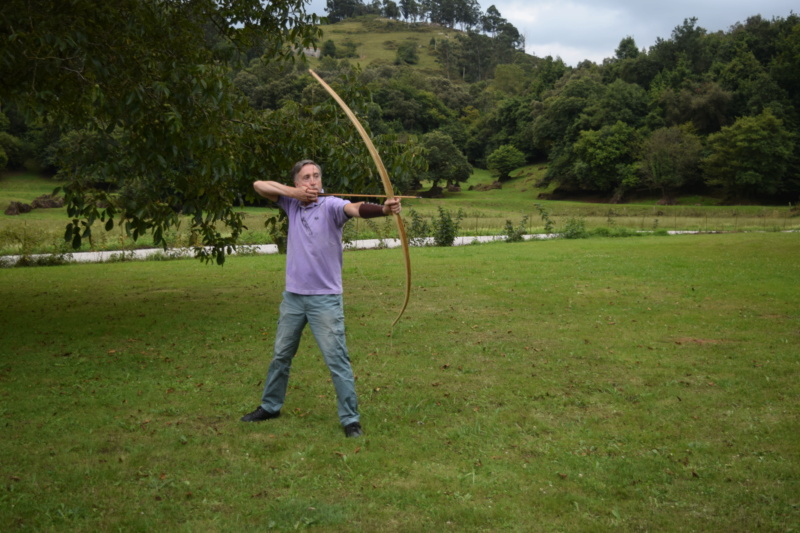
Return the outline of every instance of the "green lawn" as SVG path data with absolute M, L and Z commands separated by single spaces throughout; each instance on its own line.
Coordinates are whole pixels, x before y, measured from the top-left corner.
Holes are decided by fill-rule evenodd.
M 233 257 L 221 268 L 193 260 L 0 269 L 2 308 L 0 474 L 3 480 L 0 525 L 3 531 L 248 531 L 308 529 L 323 531 L 794 531 L 800 521 L 800 450 L 798 446 L 800 311 L 799 234 L 754 233 L 741 234 L 550 241 L 412 250 L 414 278 L 411 304 L 395 330 L 389 331 L 402 295 L 402 261 L 399 249 L 345 253 L 345 275 L 349 347 L 357 376 L 365 438 L 345 440 L 336 420 L 333 386 L 310 334 L 300 345 L 282 418 L 260 424 L 242 424 L 237 419 L 256 405 L 269 356 L 283 278 L 283 256 Z

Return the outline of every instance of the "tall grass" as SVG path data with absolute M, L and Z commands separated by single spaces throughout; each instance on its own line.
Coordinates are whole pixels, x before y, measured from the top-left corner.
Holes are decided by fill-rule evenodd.
M 800 448 L 796 445 L 800 391 L 797 347 L 800 342 L 798 234 L 761 233 L 630 239 L 565 240 L 413 250 L 413 301 L 391 336 L 389 326 L 402 296 L 402 260 L 398 249 L 345 254 L 345 298 L 348 333 L 366 437 L 346 440 L 336 420 L 334 390 L 311 335 L 303 337 L 282 418 L 260 424 L 243 424 L 237 419 L 256 405 L 268 361 L 283 281 L 283 257 L 233 257 L 221 268 L 192 260 L 80 265 L 0 271 L 2 339 L 0 358 L 2 440 L 0 527 L 6 531 L 102 531 L 115 530 L 248 531 L 310 529 L 325 531 L 792 531 L 800 521 Z

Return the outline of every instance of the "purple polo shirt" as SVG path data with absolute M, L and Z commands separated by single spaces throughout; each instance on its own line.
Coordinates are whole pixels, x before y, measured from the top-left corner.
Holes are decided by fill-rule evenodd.
M 342 273 L 343 255 L 342 228 L 349 219 L 344 210 L 344 206 L 351 202 L 335 197 L 322 197 L 315 203 L 304 206 L 296 199 L 280 196 L 277 203 L 287 214 L 289 222 L 288 230 L 286 270 L 286 290 L 293 293 L 304 295 L 342 294 Z

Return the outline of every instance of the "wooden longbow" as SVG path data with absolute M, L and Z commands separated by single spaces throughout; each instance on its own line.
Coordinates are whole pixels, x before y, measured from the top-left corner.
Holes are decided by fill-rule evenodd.
M 357 130 L 368 149 L 381 178 L 387 199 L 391 199 L 395 197 L 388 173 L 382 160 L 375 146 L 364 128 L 351 109 L 325 81 L 310 68 L 310 73 L 340 106 Z M 411 281 L 411 265 L 408 239 L 402 219 L 399 214 L 394 214 L 404 254 L 406 274 L 406 284 L 404 301 L 399 313 L 392 323 L 393 328 L 402 316 L 410 299 Z

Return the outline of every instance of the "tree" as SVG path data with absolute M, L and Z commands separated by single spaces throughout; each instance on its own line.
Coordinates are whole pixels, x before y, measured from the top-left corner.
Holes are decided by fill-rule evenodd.
M 503 145 L 498 148 L 487 157 L 487 165 L 492 174 L 498 177 L 499 181 L 506 181 L 511 178 L 510 173 L 514 170 L 523 166 L 526 162 L 524 154 L 512 145 Z
M 573 170 L 574 156 L 571 145 L 577 140 L 581 130 L 580 126 L 584 111 L 592 101 L 600 97 L 604 91 L 598 72 L 590 68 L 582 68 L 565 75 L 552 91 L 545 93 L 543 101 L 533 103 L 533 112 L 535 117 L 532 129 L 532 140 L 535 147 L 547 153 L 550 163 L 542 184 L 546 185 L 554 181 L 564 184 L 576 185 Z
M 517 65 L 511 64 L 505 64 L 496 66 L 494 80 L 491 85 L 496 89 L 510 96 L 520 95 L 523 91 L 526 84 L 527 78 L 522 68 Z
M 413 77 L 403 76 L 397 76 L 389 80 L 376 81 L 374 92 L 375 102 L 379 104 L 382 110 L 382 118 L 395 131 L 402 131 L 406 133 L 426 133 L 439 128 L 447 123 L 451 118 L 453 114 L 433 92 L 415 87 Z
M 757 116 L 741 117 L 732 125 L 724 128 L 719 132 L 709 136 L 708 141 L 709 155 L 702 161 L 708 185 L 722 186 L 729 198 L 746 194 L 773 195 L 785 191 L 787 187 L 784 181 L 791 163 L 795 146 L 795 136 L 784 128 L 782 121 L 776 118 L 769 109 Z
M 716 82 L 709 82 L 691 88 L 684 88 L 679 91 L 666 90 L 661 93 L 660 102 L 664 109 L 665 119 L 668 125 L 680 125 L 690 121 L 698 131 L 705 134 L 716 132 L 723 126 L 729 123 L 730 109 L 734 94 L 725 90 Z
M 5 146 L 9 139 L 5 136 L 12 137 L 6 131 L 10 122 L 4 113 L 0 111 L 0 170 L 5 169 L 8 162 L 8 157 L 7 152 Z
M 438 0 L 431 3 L 430 19 L 432 23 L 440 24 L 452 28 L 456 21 L 456 0 Z
M 10 121 L 6 115 L 6 114 L 0 111 L 0 170 L 4 170 L 10 161 L 9 152 L 19 151 L 20 143 L 19 139 L 7 132 L 10 125 Z
M 485 14 L 482 18 L 482 29 L 487 33 L 494 37 L 500 29 L 501 25 L 507 21 L 501 14 L 495 5 L 491 5 L 487 10 Z
M 638 151 L 638 140 L 636 130 L 623 122 L 618 122 L 613 125 L 604 127 L 599 130 L 591 130 L 581 131 L 579 138 L 573 147 L 576 158 L 574 165 L 574 173 L 580 186 L 585 190 L 590 190 L 614 193 L 612 202 L 620 201 L 625 192 L 638 184 L 638 177 L 636 155 Z
M 798 58 L 800 54 L 800 14 L 793 14 L 784 22 L 788 26 L 776 44 L 777 51 L 770 67 L 772 78 L 786 91 L 795 107 L 800 109 L 800 62 Z
M 333 57 L 333 58 L 337 57 L 337 53 L 336 46 L 333 40 L 329 39 L 324 42 L 320 53 L 320 57 Z
M 400 9 L 397 4 L 397 3 L 392 0 L 385 0 L 384 4 L 383 13 L 387 18 L 394 19 L 399 19 L 400 15 Z
M 414 0 L 400 0 L 399 7 L 404 19 L 410 20 L 415 23 L 419 15 L 419 4 Z
M 329 23 L 334 23 L 360 15 L 365 14 L 366 8 L 360 0 L 326 0 L 326 5 L 325 10 L 328 16 L 327 16 Z
M 417 51 L 417 44 L 414 42 L 403 42 L 397 48 L 395 63 L 399 65 L 406 64 L 418 64 L 419 58 Z
M 469 82 L 474 82 L 484 80 L 488 78 L 494 64 L 494 58 L 486 52 L 494 50 L 494 44 L 491 38 L 473 31 L 469 31 L 465 34 L 457 34 L 455 40 L 459 49 L 456 53 L 458 71 L 462 80 Z
M 628 36 L 621 40 L 619 45 L 615 52 L 615 57 L 619 60 L 634 59 L 638 57 L 640 53 L 636 45 L 634 38 L 630 36 Z
M 163 232 L 180 221 L 180 214 L 190 215 L 192 230 L 211 251 L 198 247 L 198 253 L 221 263 L 244 227 L 242 215 L 233 208 L 249 185 L 256 162 L 246 146 L 258 132 L 250 118 L 248 104 L 233 84 L 229 67 L 247 59 L 247 52 L 257 46 L 271 60 L 293 60 L 296 49 L 314 46 L 320 34 L 317 16 L 306 14 L 303 0 L 277 0 L 270 3 L 160 0 L 120 0 L 113 2 L 75 0 L 54 6 L 47 0 L 6 0 L 0 9 L 3 38 L 0 43 L 0 101 L 10 102 L 52 124 L 78 132 L 80 150 L 59 154 L 67 210 L 72 219 L 65 235 L 76 247 L 91 237 L 93 224 L 100 220 L 110 229 L 118 219 L 134 238 L 151 231 L 156 244 L 166 245 Z
M 611 125 L 619 121 L 637 127 L 641 125 L 648 113 L 648 95 L 640 86 L 618 79 L 604 86 L 602 93 L 590 101 L 584 112 L 584 116 L 580 123 L 583 129 L 598 129 L 603 126 Z
M 455 145 L 451 137 L 439 131 L 434 131 L 423 135 L 422 144 L 428 168 L 425 178 L 432 181 L 432 188 L 437 188 L 441 181 L 448 185 L 456 185 L 469 179 L 473 169 L 466 158 Z
M 462 30 L 471 29 L 480 24 L 481 15 L 479 3 L 475 0 L 462 0 L 457 3 L 456 10 L 456 20 L 461 24 Z
M 701 157 L 702 145 L 699 137 L 685 128 L 677 127 L 657 129 L 643 145 L 642 158 L 640 166 L 645 184 L 662 192 L 662 203 L 669 204 L 673 203 L 673 194 L 679 189 L 690 183 L 698 176 Z
M 671 37 L 673 43 L 674 43 L 676 54 L 685 56 L 688 60 L 693 73 L 698 74 L 704 72 L 710 65 L 709 51 L 706 45 L 705 37 L 707 33 L 705 29 L 696 25 L 697 21 L 697 17 L 692 17 L 684 20 L 683 24 L 674 28 Z
M 493 40 L 493 59 L 495 64 L 511 63 L 518 52 L 524 50 L 524 39 L 516 27 L 507 22 L 501 25 L 498 32 Z
M 750 50 L 746 49 L 744 43 L 734 43 L 734 54 L 730 61 L 724 63 L 718 62 L 713 69 L 722 88 L 730 92 L 732 96 L 732 114 L 736 116 L 753 115 L 759 114 L 764 108 L 777 102 L 789 104 L 787 95 L 769 75 L 764 67 Z
M 358 48 L 358 43 L 354 41 L 349 36 L 341 42 L 339 47 L 337 47 L 336 56 L 338 58 L 354 58 L 358 57 L 357 46 Z
M 533 78 L 529 91 L 532 97 L 537 100 L 541 98 L 544 92 L 553 89 L 557 81 L 563 77 L 568 70 L 568 66 L 559 58 L 554 60 L 551 55 L 544 58 L 536 58 L 533 70 L 531 74 Z

